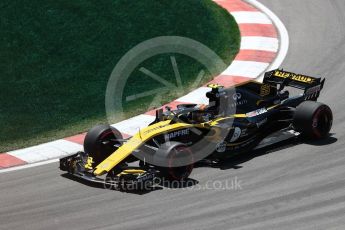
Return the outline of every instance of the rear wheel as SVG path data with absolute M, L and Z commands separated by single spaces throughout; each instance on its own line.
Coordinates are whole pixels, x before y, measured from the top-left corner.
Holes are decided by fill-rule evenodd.
M 121 143 L 117 140 L 122 139 L 121 133 L 116 129 L 108 125 L 98 125 L 89 130 L 85 138 L 84 143 L 84 150 L 89 156 L 93 158 L 93 167 L 101 162 L 116 150 Z
M 331 109 L 326 105 L 318 102 L 310 101 L 305 101 L 298 106 L 295 113 L 293 123 L 294 129 L 299 132 L 305 137 L 311 139 L 320 139 L 324 138 L 328 136 L 332 126 L 333 119 L 333 115 Z

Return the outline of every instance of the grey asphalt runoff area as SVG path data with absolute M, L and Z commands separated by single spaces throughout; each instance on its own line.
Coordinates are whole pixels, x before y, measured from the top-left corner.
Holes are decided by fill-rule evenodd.
M 290 47 L 288 55 L 283 64 L 284 69 L 316 76 L 325 76 L 327 80 L 320 101 L 330 105 L 334 113 L 333 136 L 325 141 L 317 143 L 305 143 L 278 150 L 263 155 L 259 154 L 227 164 L 225 168 L 198 167 L 194 170 L 191 178 L 198 181 L 198 185 L 191 188 L 166 188 L 140 195 L 128 193 L 122 193 L 105 189 L 92 187 L 62 177 L 56 163 L 24 170 L 0 174 L 0 229 L 45 229 L 122 229 L 167 229 L 289 229 L 345 229 L 345 153 L 344 149 L 345 105 L 345 0 L 262 0 L 262 2 L 279 16 L 289 31 L 290 39 Z M 216 181 L 218 189 L 206 189 L 206 186 L 211 186 Z M 239 183 L 240 187 L 231 186 L 232 182 Z

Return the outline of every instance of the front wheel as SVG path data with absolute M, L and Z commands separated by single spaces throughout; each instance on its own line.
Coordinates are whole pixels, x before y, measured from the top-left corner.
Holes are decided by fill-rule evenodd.
M 296 109 L 293 120 L 293 125 L 295 130 L 299 132 L 307 138 L 312 139 L 320 139 L 325 138 L 328 136 L 332 126 L 333 119 L 333 115 L 330 107 L 324 104 L 318 102 L 310 101 L 305 101 L 300 104 Z
M 84 143 L 84 150 L 89 156 L 93 158 L 93 166 L 95 166 L 101 162 L 116 150 L 121 143 L 119 140 L 122 139 L 121 133 L 116 129 L 108 125 L 98 125 L 89 130 L 85 138 Z

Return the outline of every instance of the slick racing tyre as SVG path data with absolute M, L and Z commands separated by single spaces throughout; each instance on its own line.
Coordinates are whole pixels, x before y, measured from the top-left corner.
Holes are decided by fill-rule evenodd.
M 98 125 L 89 130 L 85 138 L 84 143 L 84 150 L 88 155 L 88 156 L 93 158 L 93 167 L 101 162 L 116 150 L 121 143 L 118 140 L 123 138 L 120 132 L 116 129 L 108 125 Z
M 325 138 L 328 136 L 332 126 L 333 118 L 332 112 L 330 108 L 326 105 L 318 102 L 310 101 L 305 101 L 299 105 L 296 109 L 293 120 L 293 125 L 295 130 L 299 132 L 305 137 L 311 139 L 320 139 Z
M 185 145 L 181 143 L 175 142 L 171 142 L 162 144 L 154 156 L 154 160 L 157 164 L 155 165 L 160 171 L 163 177 L 169 180 L 175 180 L 180 181 L 188 178 L 192 171 L 194 167 L 193 163 L 193 155 L 190 149 Z

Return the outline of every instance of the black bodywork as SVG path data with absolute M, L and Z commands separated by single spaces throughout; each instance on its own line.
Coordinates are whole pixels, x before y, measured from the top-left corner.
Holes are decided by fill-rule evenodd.
M 217 125 L 226 131 L 223 138 L 224 142 L 219 144 L 226 146 L 226 149 L 215 146 L 216 151 L 208 157 L 213 158 L 226 158 L 242 152 L 246 152 L 258 145 L 264 138 L 271 134 L 284 129 L 293 129 L 292 124 L 296 107 L 304 101 L 309 100 L 316 101 L 324 85 L 324 80 L 307 76 L 292 73 L 281 70 L 274 70 L 266 73 L 263 82 L 251 81 L 243 83 L 227 89 L 221 87 L 216 85 L 206 95 L 209 99 L 209 104 L 206 108 L 202 110 L 195 104 L 184 105 L 177 106 L 177 110 L 171 111 L 168 107 L 166 112 L 161 111 L 157 111 L 156 119 L 152 124 L 171 117 L 173 112 L 173 119 L 176 122 L 182 122 L 195 124 L 202 123 L 220 118 Z M 168 140 L 184 143 L 191 146 L 195 143 L 201 140 L 205 140 L 206 135 L 212 136 L 213 128 L 198 128 L 202 134 L 194 132 L 190 132 L 187 136 L 179 136 L 172 138 Z M 291 87 L 301 90 L 297 95 L 291 97 L 289 92 L 285 87 Z M 166 141 L 165 134 L 154 139 L 160 144 Z M 150 141 L 147 145 L 156 145 Z M 234 135 L 240 136 L 234 138 Z
M 294 123 L 297 106 L 306 101 L 317 101 L 324 84 L 326 80 L 279 70 L 273 70 L 265 74 L 263 82 L 250 81 L 225 89 L 221 86 L 216 84 L 208 85 L 212 89 L 206 95 L 209 100 L 209 105 L 184 104 L 178 105 L 176 110 L 169 108 L 156 110 L 156 118 L 149 126 L 161 128 L 160 124 L 164 123 L 162 132 L 149 138 L 135 151 L 108 173 L 112 178 L 121 176 L 134 177 L 134 181 L 143 180 L 148 178 L 151 180 L 163 168 L 155 166 L 155 158 L 162 153 L 160 147 L 170 142 L 180 144 L 192 149 L 192 153 L 209 152 L 197 160 L 221 160 L 242 153 L 247 152 L 256 147 L 266 137 L 278 131 L 287 130 L 294 130 Z M 98 178 L 94 172 L 97 165 L 92 166 L 89 170 L 85 168 L 91 153 L 82 153 L 77 154 L 60 159 L 60 169 L 85 180 L 102 183 L 103 180 Z M 122 170 L 129 169 L 127 164 L 139 159 L 140 163 L 140 169 L 144 169 L 144 174 L 121 174 Z M 111 138 L 104 144 L 113 148 L 112 154 L 116 153 L 116 149 L 130 139 L 121 140 L 115 137 L 112 144 Z M 290 87 L 300 90 L 295 96 L 291 96 L 286 87 Z M 170 125 L 177 124 L 183 124 L 177 128 Z M 102 162 L 108 155 L 101 159 L 97 161 Z M 143 163 L 143 159 L 147 160 L 148 164 Z M 153 132 L 149 128 L 147 132 Z

